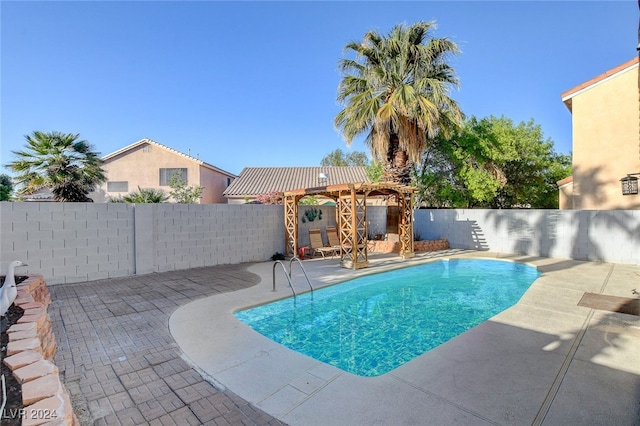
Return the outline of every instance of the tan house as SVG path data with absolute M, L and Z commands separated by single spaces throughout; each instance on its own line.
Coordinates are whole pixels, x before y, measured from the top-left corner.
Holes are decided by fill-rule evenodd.
M 560 209 L 602 210 L 621 209 L 640 209 L 640 194 L 638 194 L 638 179 L 640 175 L 640 82 L 638 57 L 637 57 L 565 92 L 560 96 L 572 115 L 573 147 L 573 175 L 558 182 Z
M 101 187 L 89 196 L 97 202 L 106 202 L 111 197 L 123 196 L 140 188 L 150 188 L 166 190 L 167 194 L 170 190 L 170 180 L 174 173 L 180 173 L 189 186 L 200 186 L 204 188 L 200 202 L 204 204 L 219 203 L 226 203 L 223 192 L 237 176 L 198 159 L 185 154 L 149 139 L 143 139 L 103 157 L 105 171 L 108 179 Z
M 241 204 L 253 202 L 257 196 L 274 191 L 283 192 L 298 189 L 350 183 L 370 182 L 364 166 L 322 166 L 320 167 L 248 167 L 243 169 L 238 177 L 224 192 L 229 204 Z

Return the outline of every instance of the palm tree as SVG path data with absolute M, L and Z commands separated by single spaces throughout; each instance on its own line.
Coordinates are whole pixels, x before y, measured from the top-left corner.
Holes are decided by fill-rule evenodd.
M 19 194 L 28 195 L 40 189 L 47 188 L 51 189 L 56 201 L 67 202 L 88 202 L 93 201 L 86 195 L 106 179 L 99 154 L 93 151 L 91 146 L 86 140 L 78 140 L 79 134 L 66 134 L 59 132 L 45 132 L 35 131 L 30 135 L 26 135 L 26 150 L 11 152 L 19 158 L 6 166 L 18 174 L 13 178 L 21 187 Z
M 340 66 L 343 76 L 338 89 L 338 99 L 345 107 L 335 118 L 335 125 L 342 133 L 348 145 L 360 134 L 366 134 L 366 142 L 374 158 L 380 161 L 384 170 L 383 180 L 410 184 L 413 164 L 420 161 L 421 155 L 429 141 L 439 134 L 448 134 L 450 130 L 459 127 L 463 117 L 457 103 L 449 97 L 449 91 L 459 85 L 455 71 L 446 61 L 459 52 L 457 45 L 447 38 L 431 38 L 430 33 L 435 27 L 435 22 L 419 22 L 410 26 L 396 25 L 386 38 L 373 31 L 366 33 L 362 42 L 353 42 L 346 45 L 345 50 L 355 53 L 356 59 L 341 59 Z

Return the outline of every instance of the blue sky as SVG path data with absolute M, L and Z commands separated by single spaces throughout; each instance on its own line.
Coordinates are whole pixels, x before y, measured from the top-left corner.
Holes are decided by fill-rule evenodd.
M 554 143 L 557 153 L 571 151 L 571 115 L 561 101 L 561 93 L 636 56 L 639 8 L 636 0 L 610 1 L 410 2 L 116 2 L 15 2 L 3 0 L 0 4 L 0 55 L 1 139 L 0 162 L 3 166 L 14 158 L 10 151 L 24 147 L 24 136 L 35 130 L 78 133 L 104 155 L 147 137 L 236 174 L 246 167 L 269 166 L 313 166 L 334 149 L 368 151 L 360 138 L 349 149 L 333 126 L 333 119 L 341 107 L 335 100 L 340 76 L 337 65 L 347 42 L 360 40 L 370 28 L 385 34 L 396 24 L 435 20 L 438 26 L 433 36 L 453 38 L 463 52 L 452 61 L 462 85 L 451 94 L 466 115 L 480 117 L 505 115 L 517 122 L 533 119 Z

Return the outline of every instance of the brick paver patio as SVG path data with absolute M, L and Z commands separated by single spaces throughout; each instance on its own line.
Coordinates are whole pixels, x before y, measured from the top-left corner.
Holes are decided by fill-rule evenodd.
M 111 425 L 282 425 L 283 423 L 258 409 L 228 390 L 220 389 L 208 382 L 180 356 L 180 349 L 171 337 L 168 328 L 168 319 L 172 312 L 180 306 L 197 299 L 218 293 L 238 290 L 257 284 L 259 278 L 246 271 L 246 265 L 225 265 L 131 277 L 110 279 L 83 283 L 52 285 L 50 289 L 53 301 L 49 309 L 58 345 L 55 361 L 60 370 L 60 376 L 71 395 L 75 411 L 82 424 Z

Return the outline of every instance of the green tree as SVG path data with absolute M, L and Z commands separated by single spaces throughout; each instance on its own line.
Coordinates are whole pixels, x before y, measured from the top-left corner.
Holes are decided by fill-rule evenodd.
M 382 178 L 384 172 L 381 163 L 376 161 L 372 161 L 369 165 L 365 166 L 366 167 L 365 172 L 368 178 L 373 182 L 380 182 Z
M 345 107 L 335 117 L 335 125 L 342 133 L 349 146 L 357 135 L 366 134 L 365 140 L 371 151 L 373 158 L 382 164 L 384 172 L 383 179 L 406 184 L 411 184 L 413 164 L 420 161 L 427 144 L 439 134 L 447 134 L 460 125 L 462 114 L 457 103 L 449 96 L 449 92 L 459 84 L 455 71 L 448 63 L 448 59 L 459 52 L 457 45 L 447 38 L 433 38 L 430 33 L 435 27 L 435 22 L 419 22 L 410 26 L 396 25 L 386 38 L 373 30 L 365 34 L 362 42 L 352 42 L 346 45 L 345 49 L 355 54 L 355 59 L 346 58 L 339 61 L 343 77 L 339 85 L 337 98 Z
M 86 195 L 106 179 L 99 154 L 93 151 L 93 147 L 86 140 L 78 140 L 80 134 L 67 134 L 59 132 L 45 132 L 35 131 L 30 135 L 26 135 L 26 149 L 19 151 L 11 151 L 18 158 L 6 166 L 16 172 L 15 181 L 20 186 L 19 195 L 27 195 L 43 188 L 50 188 L 56 201 L 67 202 L 88 202 L 93 201 Z
M 169 200 L 169 196 L 163 189 L 143 188 L 138 187 L 138 189 L 127 194 L 116 198 L 110 198 L 109 201 L 115 203 L 129 203 L 134 204 L 157 203 L 164 203 Z
M 177 203 L 188 204 L 193 204 L 198 203 L 202 195 L 204 187 L 200 186 L 188 186 L 186 180 L 182 178 L 181 172 L 176 172 L 171 176 L 170 183 L 171 190 L 169 194 Z
M 476 198 L 477 204 L 482 207 L 497 208 L 519 208 L 523 207 L 542 208 L 558 208 L 558 190 L 556 181 L 570 174 L 570 157 L 556 154 L 553 148 L 553 142 L 549 139 L 545 139 L 541 127 L 532 120 L 516 124 L 510 119 L 504 116 L 499 117 L 492 116 L 479 120 L 473 119 L 468 122 L 466 146 L 479 147 L 473 154 L 492 167 L 485 169 L 486 174 L 493 183 L 487 193 L 493 192 L 492 197 Z
M 5 174 L 0 174 L 0 201 L 10 201 L 13 190 L 13 183 L 10 176 Z
M 540 126 L 534 124 L 533 120 L 526 123 L 522 122 L 515 126 L 511 121 L 502 117 L 501 119 L 507 129 L 505 133 L 508 137 L 513 139 L 517 158 L 505 162 L 502 166 L 506 179 L 506 184 L 498 190 L 497 195 L 489 206 L 495 208 L 531 207 L 536 208 L 559 208 L 557 181 L 571 174 L 571 156 L 556 153 L 553 148 L 553 143 L 550 139 L 545 140 Z
M 416 174 L 414 184 L 419 191 L 416 195 L 415 206 L 446 208 L 467 207 L 469 196 L 463 180 L 459 174 L 459 170 L 462 163 L 454 156 L 448 141 L 441 138 L 437 138 L 423 154 L 423 159 L 420 167 L 416 168 Z
M 420 191 L 418 196 L 420 205 L 436 207 L 477 207 L 500 208 L 529 207 L 538 208 L 558 208 L 558 190 L 555 182 L 571 174 L 571 157 L 554 153 L 552 141 L 544 139 L 541 128 L 532 121 L 515 124 L 510 118 L 490 116 L 479 120 L 473 116 L 466 120 L 462 129 L 449 138 L 438 137 L 423 156 L 423 161 L 415 177 Z
M 559 208 L 559 192 L 557 182 L 571 175 L 572 175 L 572 153 L 566 154 L 558 153 L 552 151 L 546 167 L 544 171 L 546 189 L 539 199 L 538 208 Z
M 498 119 L 491 117 L 478 120 L 474 116 L 465 121 L 463 129 L 457 133 L 457 137 L 440 145 L 443 151 L 449 150 L 449 154 L 454 160 L 459 176 L 463 183 L 468 207 L 483 205 L 494 200 L 499 190 L 505 186 L 508 181 L 503 169 L 505 162 L 518 160 L 514 136 L 510 132 L 512 123 L 508 123 L 503 119 Z
M 365 152 L 356 151 L 350 152 L 345 154 L 342 150 L 338 148 L 326 156 L 321 160 L 321 166 L 368 166 L 369 161 Z
M 318 197 L 314 196 L 307 196 L 303 198 L 298 202 L 298 205 L 319 205 L 319 202 Z

